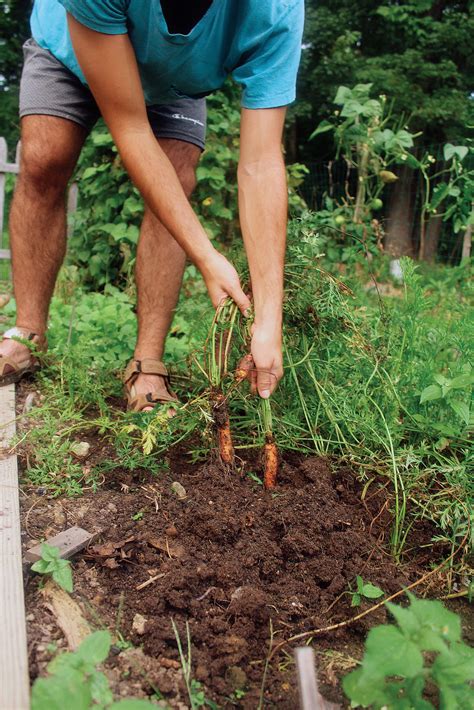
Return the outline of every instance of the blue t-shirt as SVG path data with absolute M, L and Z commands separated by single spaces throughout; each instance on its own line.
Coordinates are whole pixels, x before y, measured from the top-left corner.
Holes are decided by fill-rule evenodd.
M 69 37 L 65 10 L 69 11 L 79 22 L 96 31 L 107 34 L 128 34 L 135 51 L 147 104 L 165 104 L 184 97 L 200 98 L 221 87 L 229 74 L 243 86 L 242 106 L 251 109 L 269 108 L 287 105 L 295 99 L 296 76 L 300 58 L 304 11 L 304 0 L 215 0 L 202 18 L 187 35 L 169 33 L 159 0 L 36 0 L 31 19 L 32 35 L 39 45 L 47 49 L 85 83 L 85 79 L 77 62 Z

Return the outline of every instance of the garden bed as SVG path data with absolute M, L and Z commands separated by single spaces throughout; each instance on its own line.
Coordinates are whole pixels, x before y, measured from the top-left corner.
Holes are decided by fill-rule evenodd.
M 239 474 L 224 474 L 216 464 L 191 464 L 184 449 L 173 449 L 167 458 L 168 468 L 161 477 L 126 473 L 109 478 L 96 492 L 89 491 L 79 498 L 49 498 L 45 490 L 23 487 L 23 525 L 25 546 L 76 524 L 100 535 L 91 548 L 76 556 L 74 563 L 74 595 L 93 628 L 107 627 L 120 639 L 106 665 L 115 694 L 144 697 L 159 689 L 171 707 L 187 706 L 176 641 L 170 619 L 174 620 L 185 645 L 187 620 L 191 636 L 193 677 L 202 683 L 206 697 L 225 707 L 257 708 L 271 639 L 276 642 L 353 616 L 359 610 L 351 608 L 350 588 L 354 589 L 356 574 L 377 585 L 389 596 L 419 577 L 434 549 L 422 551 L 421 544 L 430 540 L 432 531 L 421 528 L 412 532 L 411 541 L 419 557 L 397 567 L 387 550 L 391 524 L 386 488 L 375 480 L 364 495 L 353 471 L 320 458 L 284 457 L 275 493 L 264 492 L 251 474 L 260 473 L 260 463 L 252 452 L 242 454 Z M 369 627 L 386 619 L 383 607 L 358 622 L 315 639 L 323 692 L 330 701 L 343 702 L 339 681 L 361 656 L 362 643 Z M 39 578 L 29 577 L 26 595 L 31 679 L 44 672 L 46 663 L 66 643 L 39 589 Z M 294 665 L 283 651 L 269 662 L 263 691 L 268 707 L 293 708 L 298 707 Z M 171 486 L 177 480 L 184 488 L 186 497 L 180 498 Z M 148 586 L 139 586 L 156 577 Z

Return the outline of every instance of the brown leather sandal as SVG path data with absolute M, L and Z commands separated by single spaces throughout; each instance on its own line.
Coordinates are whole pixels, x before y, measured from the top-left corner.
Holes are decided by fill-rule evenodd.
M 149 358 L 139 360 L 131 360 L 127 366 L 125 371 L 123 380 L 127 399 L 127 408 L 129 411 L 140 412 L 148 407 L 171 402 L 175 403 L 179 402 L 178 398 L 171 388 L 168 370 L 162 362 L 158 360 Z M 144 394 L 136 392 L 135 383 L 138 376 L 143 373 L 144 374 L 158 375 L 164 378 L 167 391 L 166 395 L 162 394 L 156 397 L 154 391 Z
M 17 360 L 12 357 L 0 355 L 0 386 L 4 386 L 9 384 L 18 382 L 25 376 L 33 374 L 42 367 L 37 357 L 31 352 L 21 360 Z M 27 341 L 36 345 L 37 350 L 45 351 L 47 347 L 47 342 L 45 336 L 41 336 L 25 328 L 13 327 L 4 333 L 2 339 L 15 339 Z

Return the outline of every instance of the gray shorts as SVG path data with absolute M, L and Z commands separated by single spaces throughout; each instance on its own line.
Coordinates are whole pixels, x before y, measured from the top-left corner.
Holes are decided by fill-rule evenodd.
M 34 39 L 28 39 L 23 46 L 24 62 L 20 85 L 20 117 L 31 115 L 50 115 L 70 120 L 90 131 L 100 116 L 100 111 L 90 90 L 66 67 L 47 50 L 39 46 Z M 178 99 L 171 104 L 147 106 L 148 118 L 154 134 L 157 138 L 169 138 L 189 142 L 203 149 L 205 145 L 206 123 L 206 99 L 192 99 Z

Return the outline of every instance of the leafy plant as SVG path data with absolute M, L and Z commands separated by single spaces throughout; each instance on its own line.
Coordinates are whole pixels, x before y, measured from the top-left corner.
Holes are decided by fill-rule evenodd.
M 65 706 L 73 710 L 89 710 L 93 708 L 99 710 L 143 710 L 155 707 L 152 703 L 140 699 L 127 699 L 114 702 L 107 677 L 102 671 L 97 670 L 97 666 L 105 661 L 110 653 L 111 639 L 108 631 L 96 631 L 86 638 L 75 652 L 61 653 L 50 662 L 47 668 L 49 676 L 42 678 L 38 678 L 33 685 L 31 701 L 32 710 L 64 710 Z
M 352 88 L 339 86 L 334 102 L 340 108 L 335 111 L 331 121 L 325 120 L 320 123 L 310 138 L 329 131 L 334 131 L 338 154 L 340 153 L 357 168 L 358 180 L 357 191 L 354 199 L 347 193 L 347 199 L 353 203 L 353 218 L 355 223 L 360 222 L 372 212 L 380 209 L 379 199 L 385 184 L 396 181 L 398 176 L 388 169 L 393 163 L 398 162 L 414 144 L 414 135 L 403 126 L 404 122 L 403 117 L 394 117 L 385 95 L 381 95 L 377 98 L 370 98 L 372 84 L 358 84 Z
M 360 606 L 362 599 L 376 599 L 384 595 L 383 590 L 369 582 L 364 582 L 363 578 L 359 575 L 356 576 L 356 591 L 350 591 L 351 599 L 351 606 L 354 607 Z
M 190 630 L 188 622 L 186 622 L 186 652 L 184 649 L 178 629 L 173 619 L 171 621 L 177 644 L 183 674 L 191 708 L 191 710 L 202 707 L 208 707 L 212 710 L 218 710 L 218 706 L 212 701 L 206 698 L 201 683 L 192 677 L 192 655 Z
M 42 543 L 41 548 L 41 559 L 35 562 L 31 568 L 33 571 L 43 575 L 49 575 L 61 588 L 70 593 L 73 591 L 73 581 L 70 561 L 65 559 L 60 559 L 60 552 L 59 548 L 50 545 L 46 543 Z
M 436 401 L 446 402 L 467 428 L 471 420 L 471 415 L 469 403 L 471 398 L 472 390 L 474 383 L 474 372 L 470 364 L 466 363 L 463 367 L 463 372 L 455 377 L 450 378 L 440 373 L 433 375 L 434 384 L 428 385 L 422 392 L 420 398 L 420 404 Z
M 370 630 L 367 638 L 364 656 L 360 668 L 352 672 L 343 679 L 343 687 L 353 706 L 371 707 L 377 710 L 382 708 L 399 710 L 406 709 L 428 710 L 435 707 L 424 695 L 427 683 L 433 684 L 439 692 L 439 707 L 443 710 L 472 707 L 474 703 L 474 689 L 471 684 L 474 674 L 474 649 L 466 645 L 461 638 L 461 621 L 457 615 L 449 611 L 438 601 L 418 599 L 409 593 L 410 607 L 402 607 L 387 602 L 388 608 L 395 619 L 397 625 L 382 625 Z

